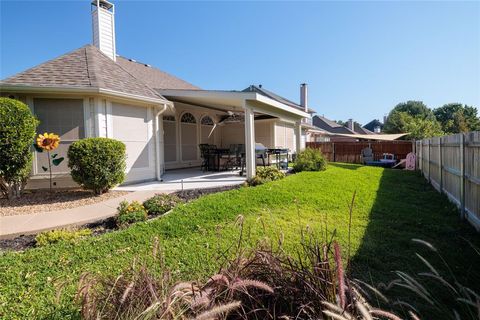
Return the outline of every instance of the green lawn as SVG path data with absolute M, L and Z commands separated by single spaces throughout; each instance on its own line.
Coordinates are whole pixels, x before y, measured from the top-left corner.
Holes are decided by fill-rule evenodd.
M 244 216 L 246 246 L 264 237 L 275 239 L 282 234 L 286 250 L 293 250 L 300 237 L 300 230 L 308 225 L 311 230 L 324 231 L 326 223 L 330 232 L 336 229 L 338 241 L 346 248 L 348 231 L 348 205 L 355 190 L 357 194 L 353 215 L 351 238 L 352 270 L 353 275 L 369 282 L 387 281 L 392 278 L 392 270 L 418 271 L 424 269 L 414 254 L 422 248 L 410 242 L 410 238 L 421 238 L 432 242 L 443 254 L 462 281 L 468 281 L 471 287 L 479 289 L 478 274 L 480 257 L 472 254 L 464 238 L 480 247 L 480 236 L 465 223 L 459 221 L 457 210 L 441 195 L 436 192 L 416 173 L 344 164 L 330 164 L 326 172 L 300 173 L 279 181 L 253 188 L 247 188 L 206 196 L 176 209 L 166 217 L 132 226 L 128 229 L 85 240 L 75 245 L 60 244 L 19 253 L 0 254 L 0 318 L 13 319 L 63 319 L 78 318 L 78 308 L 72 303 L 79 275 L 87 271 L 115 275 L 130 266 L 135 256 L 155 270 L 159 271 L 158 261 L 153 261 L 151 254 L 153 239 L 158 236 L 167 266 L 172 270 L 174 279 L 202 279 L 215 272 L 223 261 L 220 254 L 237 241 L 240 231 L 235 221 L 239 214 Z M 59 302 L 55 301 L 58 286 L 63 288 Z

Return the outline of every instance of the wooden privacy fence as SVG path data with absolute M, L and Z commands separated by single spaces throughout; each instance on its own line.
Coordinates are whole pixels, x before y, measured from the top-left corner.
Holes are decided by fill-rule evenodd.
M 417 158 L 417 166 L 422 172 L 425 177 L 438 191 L 447 195 L 449 199 L 453 202 L 460 208 L 462 217 L 467 219 L 480 232 L 480 132 L 471 132 L 469 133 L 438 137 L 416 141 L 415 146 Z
M 410 141 L 374 141 L 370 142 L 366 141 L 348 142 L 340 141 L 342 142 L 307 142 L 305 146 L 312 148 L 319 149 L 324 155 L 328 161 L 335 162 L 361 163 L 361 150 L 367 147 L 372 149 L 374 156 L 374 160 L 378 160 L 382 157 L 383 153 L 391 153 L 396 155 L 397 159 L 405 159 L 407 154 L 413 151 L 413 143 Z

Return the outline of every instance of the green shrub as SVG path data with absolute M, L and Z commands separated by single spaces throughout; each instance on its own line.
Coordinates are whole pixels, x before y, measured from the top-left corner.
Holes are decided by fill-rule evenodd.
M 43 246 L 56 243 L 61 242 L 75 243 L 78 239 L 92 235 L 92 231 L 89 229 L 70 230 L 62 229 L 57 229 L 59 230 L 54 230 L 43 232 L 37 235 L 35 239 L 37 246 Z
M 19 197 L 24 187 L 31 170 L 32 156 L 30 149 L 35 137 L 38 121 L 33 115 L 27 105 L 19 101 L 8 98 L 0 98 L 0 191 L 10 199 Z
M 116 222 L 119 227 L 124 227 L 130 224 L 147 220 L 147 211 L 143 205 L 139 201 L 134 201 L 130 203 L 127 201 L 122 201 L 117 209 L 118 213 L 116 217 Z
M 310 148 L 306 148 L 306 149 L 302 151 L 297 155 L 294 166 L 294 170 L 297 172 L 306 171 L 321 171 L 326 170 L 326 161 L 322 154 L 319 150 Z
M 259 185 L 267 182 L 272 181 L 283 179 L 286 175 L 276 167 L 272 166 L 267 166 L 269 167 L 258 167 L 256 171 L 256 176 L 255 176 L 251 179 L 248 180 L 248 185 L 253 186 Z
M 178 196 L 170 194 L 157 194 L 144 202 L 143 205 L 144 207 L 150 215 L 160 215 L 165 213 L 175 207 L 179 203 L 183 202 Z
M 92 190 L 98 195 L 105 192 L 124 181 L 126 164 L 126 148 L 124 143 L 113 139 L 105 138 L 87 138 L 75 142 L 69 147 L 68 154 L 69 161 L 68 165 L 71 170 L 71 175 L 74 181 L 86 189 Z

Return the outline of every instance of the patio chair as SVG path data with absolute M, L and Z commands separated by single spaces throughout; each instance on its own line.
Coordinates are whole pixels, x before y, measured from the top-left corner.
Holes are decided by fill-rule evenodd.
M 373 152 L 371 148 L 369 147 L 367 147 L 361 150 L 361 162 L 364 164 L 368 164 L 366 163 L 374 160 Z
M 210 152 L 210 148 L 209 144 L 199 144 L 200 153 L 201 159 L 202 160 L 201 167 L 202 171 L 208 171 L 210 166 L 209 167 Z
M 237 154 L 238 145 L 236 144 L 230 144 L 229 150 L 228 153 L 221 155 L 221 159 L 225 160 L 223 166 L 225 170 L 232 170 L 236 167 L 237 167 Z

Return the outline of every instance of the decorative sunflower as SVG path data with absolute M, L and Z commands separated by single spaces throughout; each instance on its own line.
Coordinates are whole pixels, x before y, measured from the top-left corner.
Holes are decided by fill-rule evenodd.
M 37 146 L 42 149 L 47 151 L 51 151 L 56 149 L 59 145 L 60 140 L 59 136 L 53 133 L 49 134 L 45 132 L 44 135 L 40 134 L 37 139 Z

